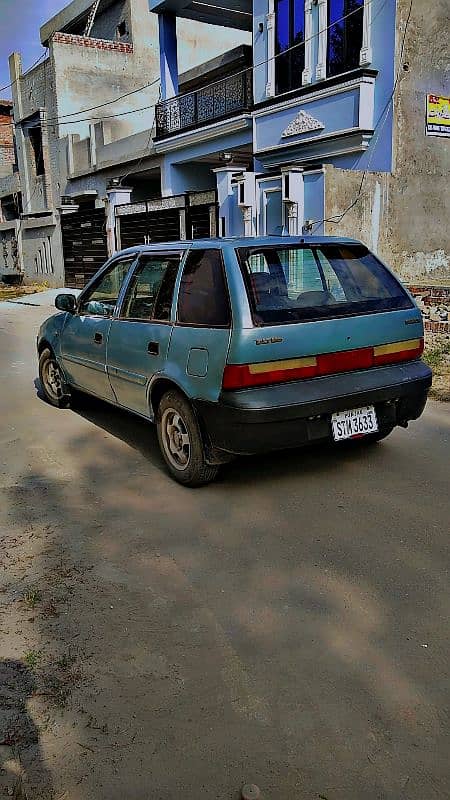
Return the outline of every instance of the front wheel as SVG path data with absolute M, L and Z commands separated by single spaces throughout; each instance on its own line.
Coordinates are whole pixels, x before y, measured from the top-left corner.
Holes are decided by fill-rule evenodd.
M 164 395 L 159 405 L 156 420 L 159 445 L 166 464 L 172 476 L 181 484 L 193 487 L 206 484 L 214 480 L 218 472 L 218 466 L 207 464 L 202 439 L 195 415 L 188 401 L 177 390 L 171 390 Z
M 49 348 L 45 348 L 40 355 L 39 360 L 39 375 L 40 381 L 46 400 L 54 406 L 61 408 L 65 407 L 69 404 L 70 398 L 61 369 L 53 353 Z

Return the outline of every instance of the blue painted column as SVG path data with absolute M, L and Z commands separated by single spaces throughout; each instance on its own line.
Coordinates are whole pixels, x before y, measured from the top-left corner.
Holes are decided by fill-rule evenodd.
M 162 101 L 178 95 L 178 74 L 177 51 L 176 18 L 174 15 L 167 13 L 158 14 L 159 34 L 160 60 L 161 92 Z

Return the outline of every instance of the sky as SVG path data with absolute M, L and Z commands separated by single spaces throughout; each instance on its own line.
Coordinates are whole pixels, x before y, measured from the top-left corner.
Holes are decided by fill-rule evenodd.
M 8 60 L 10 54 L 14 51 L 21 52 L 24 71 L 44 53 L 39 37 L 39 30 L 42 24 L 49 19 L 68 3 L 68 0 L 0 0 L 0 88 L 10 83 Z M 3 99 L 12 97 L 10 88 L 0 91 L 0 97 Z

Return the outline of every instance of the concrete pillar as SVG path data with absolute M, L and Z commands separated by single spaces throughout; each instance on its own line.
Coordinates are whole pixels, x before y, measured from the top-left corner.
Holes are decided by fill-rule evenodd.
M 106 221 L 107 245 L 108 257 L 112 256 L 117 250 L 115 230 L 115 206 L 126 204 L 130 202 L 132 189 L 128 187 L 113 186 L 106 189 L 108 200 L 106 208 Z
M 178 72 L 177 51 L 176 18 L 174 15 L 167 13 L 158 14 L 159 34 L 160 62 L 161 90 L 162 101 L 178 95 Z
M 30 177 L 26 146 L 23 126 L 16 124 L 15 133 L 16 146 L 18 167 L 20 176 L 23 208 L 25 214 L 29 209 L 31 195 L 30 186 Z M 9 58 L 9 67 L 12 86 L 13 111 L 15 124 L 23 118 L 23 108 L 21 78 L 22 76 L 22 63 L 20 54 L 13 52 Z
M 324 80 L 326 77 L 328 32 L 327 27 L 327 0 L 318 0 L 319 19 L 318 28 L 318 52 L 316 70 L 316 81 Z
M 288 235 L 301 235 L 302 229 L 304 210 L 304 187 L 303 168 L 290 165 L 282 168 L 282 199 L 287 213 Z
M 216 174 L 216 178 L 219 212 L 218 210 L 219 224 L 218 237 L 227 237 L 233 235 L 232 224 L 232 214 L 233 192 L 231 183 L 234 175 L 242 172 L 242 167 L 230 166 L 225 166 L 212 170 Z

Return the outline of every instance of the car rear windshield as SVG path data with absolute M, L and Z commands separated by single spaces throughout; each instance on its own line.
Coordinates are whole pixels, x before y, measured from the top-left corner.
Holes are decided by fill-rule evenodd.
M 364 245 L 331 243 L 317 245 L 269 246 L 237 248 L 237 254 L 244 278 L 255 323 L 260 325 L 285 323 L 350 316 L 376 312 L 412 308 L 412 303 L 402 286 Z

